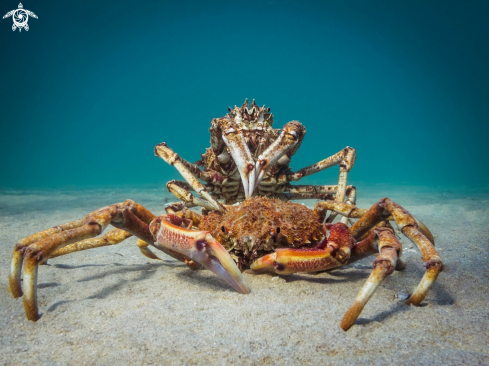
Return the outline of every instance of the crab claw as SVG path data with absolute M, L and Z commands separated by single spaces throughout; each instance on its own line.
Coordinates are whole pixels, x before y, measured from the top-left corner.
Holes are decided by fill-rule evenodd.
M 305 134 L 305 127 L 297 121 L 291 121 L 286 124 L 278 138 L 258 157 L 255 166 L 255 180 L 252 184 L 250 191 L 253 191 L 260 183 L 265 176 L 284 154 L 289 153 L 289 159 L 291 155 L 290 152 L 294 153 L 300 145 Z
M 274 273 L 281 275 L 285 275 L 300 272 L 315 272 L 337 267 L 344 264 L 331 255 L 332 249 L 307 248 L 303 249 L 289 248 L 282 249 L 278 249 L 274 252 L 258 259 L 250 265 L 250 269 L 244 272 L 251 274 Z
M 223 140 L 227 146 L 232 157 L 238 168 L 243 184 L 245 196 L 248 200 L 252 195 L 254 190 L 256 178 L 255 167 L 255 163 L 243 135 L 236 124 L 231 121 L 227 121 L 223 131 Z
M 206 231 L 192 231 L 176 225 L 180 223 L 181 219 L 174 215 L 161 215 L 151 222 L 150 229 L 155 241 L 154 246 L 164 251 L 168 250 L 177 252 L 186 256 L 210 270 L 240 293 L 245 294 L 250 293 L 250 290 L 234 261 L 224 247 Z

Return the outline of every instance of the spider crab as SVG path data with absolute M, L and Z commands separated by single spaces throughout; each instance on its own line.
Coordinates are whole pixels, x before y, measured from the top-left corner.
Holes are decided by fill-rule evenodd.
M 184 160 L 164 143 L 155 146 L 155 154 L 177 169 L 186 181 L 170 181 L 166 187 L 181 201 L 165 206 L 166 214 L 157 217 L 143 206 L 131 200 L 107 206 L 89 214 L 83 219 L 66 223 L 21 239 L 15 246 L 9 279 L 11 291 L 15 298 L 22 296 L 27 319 L 35 321 L 39 319 L 37 300 L 37 266 L 52 258 L 82 250 L 117 244 L 133 235 L 139 238 L 137 244 L 143 254 L 152 259 L 160 259 L 148 248 L 152 246 L 183 262 L 192 269 L 208 268 L 240 293 L 247 294 L 250 290 L 243 278 L 241 271 L 253 274 L 267 273 L 288 274 L 299 272 L 318 272 L 342 266 L 376 253 L 372 273 L 340 324 L 345 331 L 351 327 L 376 289 L 387 275 L 405 267 L 400 258 L 402 247 L 389 221 L 394 221 L 403 234 L 416 244 L 422 255 L 426 271 L 419 285 L 406 302 L 419 306 L 442 269 L 442 261 L 434 246 L 434 239 L 428 228 L 399 205 L 385 197 L 368 209 L 356 208 L 356 188 L 347 184 L 347 176 L 355 161 L 355 150 L 349 147 L 317 163 L 293 172 L 289 167 L 290 160 L 300 146 L 306 131 L 303 125 L 297 121 L 288 122 L 281 131 L 272 128 L 273 118 L 269 108 L 258 107 L 254 100 L 250 106 L 247 100 L 241 107 L 229 108 L 229 114 L 211 121 L 211 145 L 195 164 Z M 338 164 L 341 170 L 338 185 L 293 185 L 289 183 Z M 312 211 L 290 199 L 319 199 Z M 203 215 L 188 209 L 195 206 L 201 206 Z M 110 224 L 116 228 L 97 238 Z M 194 196 L 191 191 L 197 192 L 200 197 Z M 339 214 L 340 220 L 333 222 Z

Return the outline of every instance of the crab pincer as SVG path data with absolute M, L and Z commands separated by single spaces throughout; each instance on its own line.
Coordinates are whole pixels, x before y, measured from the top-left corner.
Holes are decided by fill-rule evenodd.
M 181 218 L 175 215 L 161 215 L 151 222 L 150 226 L 150 230 L 155 240 L 154 246 L 163 250 L 167 249 L 184 255 L 208 269 L 214 273 L 235 289 L 239 293 L 246 294 L 250 293 L 250 290 L 237 266 L 225 248 L 207 231 L 199 231 L 191 230 L 181 227 Z
M 276 249 L 275 252 L 259 258 L 251 264 L 250 269 L 245 272 L 253 274 L 270 273 L 274 273 L 282 275 L 290 274 L 300 272 L 314 272 L 327 270 L 345 265 L 350 257 L 353 243 L 348 227 L 342 223 L 326 224 L 323 229 L 329 231 L 330 236 L 326 238 L 315 248 L 286 248 Z

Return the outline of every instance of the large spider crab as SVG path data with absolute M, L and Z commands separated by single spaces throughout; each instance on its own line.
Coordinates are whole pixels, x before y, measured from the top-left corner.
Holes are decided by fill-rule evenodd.
M 39 319 L 37 300 L 37 266 L 52 258 L 82 250 L 117 244 L 133 235 L 139 238 L 137 244 L 143 254 L 151 259 L 159 259 L 148 247 L 152 246 L 183 262 L 192 269 L 208 268 L 239 292 L 245 294 L 250 291 L 243 278 L 241 271 L 253 274 L 266 273 L 288 274 L 299 272 L 318 272 L 342 266 L 376 253 L 372 273 L 342 320 L 341 326 L 345 331 L 351 327 L 376 289 L 387 275 L 404 268 L 400 258 L 402 247 L 389 222 L 393 220 L 404 235 L 417 245 L 425 262 L 426 272 L 416 290 L 406 302 L 419 306 L 442 269 L 442 261 L 435 249 L 433 237 L 428 228 L 395 202 L 385 197 L 368 209 L 356 208 L 356 188 L 346 185 L 347 175 L 355 162 L 355 150 L 349 146 L 334 155 L 293 173 L 288 165 L 304 138 L 306 128 L 297 121 L 288 122 L 281 131 L 272 128 L 273 118 L 269 108 L 258 107 L 254 100 L 250 106 L 247 101 L 240 107 L 229 108 L 229 113 L 211 122 L 211 146 L 194 165 L 185 161 L 164 143 L 155 146 L 155 154 L 177 168 L 186 181 L 171 181 L 166 186 L 180 201 L 166 206 L 166 214 L 158 217 L 132 200 L 107 206 L 89 214 L 83 219 L 60 225 L 24 238 L 17 243 L 14 250 L 9 281 L 14 298 L 22 296 L 27 319 L 35 321 Z M 291 185 L 290 182 L 333 166 L 340 165 L 339 184 L 330 186 Z M 313 211 L 289 200 L 298 198 L 319 199 Z M 98 238 L 109 223 L 116 228 Z M 188 209 L 194 206 L 201 206 L 203 215 Z M 337 223 L 333 223 L 338 214 L 342 217 Z M 200 197 L 194 196 L 190 191 L 196 191 Z

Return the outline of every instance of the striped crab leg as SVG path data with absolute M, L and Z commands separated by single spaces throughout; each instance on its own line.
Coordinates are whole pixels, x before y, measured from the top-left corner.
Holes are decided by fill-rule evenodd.
M 184 220 L 178 216 L 171 214 L 166 215 L 161 215 L 151 222 L 150 226 L 150 230 L 155 240 L 154 246 L 159 249 L 163 250 L 169 250 L 180 253 L 205 267 L 214 273 L 235 289 L 238 293 L 249 294 L 250 290 L 236 264 L 224 247 L 206 231 L 195 231 L 181 226 Z
M 191 187 L 211 205 L 213 209 L 218 210 L 221 212 L 225 212 L 224 207 L 208 193 L 205 187 L 197 178 L 191 170 L 191 166 L 163 142 L 155 146 L 155 156 L 158 156 L 170 165 L 174 166 Z M 195 168 L 198 174 L 200 170 L 196 167 Z M 200 202 L 204 202 L 201 199 Z M 182 198 L 177 195 L 177 197 Z
M 351 249 L 354 245 L 350 232 L 346 224 L 340 223 L 334 224 L 325 224 L 325 230 L 329 231 L 329 237 L 325 239 L 315 248 L 298 249 L 292 248 L 277 249 L 275 252 L 260 258 L 251 264 L 250 269 L 245 272 L 253 274 L 270 273 L 276 273 L 282 275 L 290 274 L 300 272 L 313 272 L 322 271 L 342 266 L 348 263 L 351 253 Z

